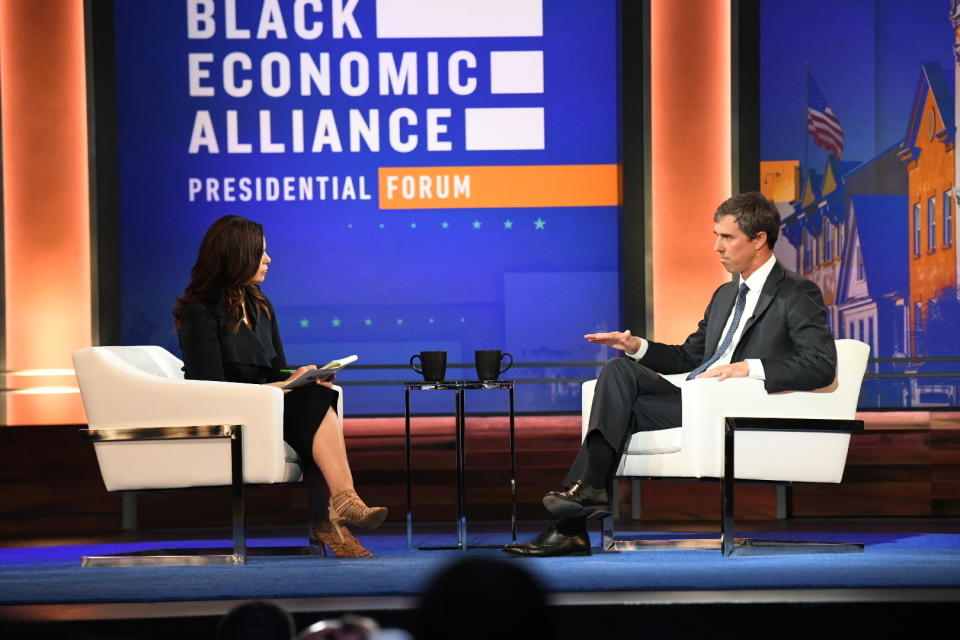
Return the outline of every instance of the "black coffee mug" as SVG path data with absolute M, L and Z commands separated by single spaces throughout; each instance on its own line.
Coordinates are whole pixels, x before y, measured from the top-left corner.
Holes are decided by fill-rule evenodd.
M 494 380 L 498 379 L 499 375 L 507 371 L 513 365 L 513 356 L 509 353 L 498 350 L 477 350 L 475 353 L 475 364 L 477 375 L 479 380 Z M 504 357 L 509 357 L 509 362 L 501 370 L 501 364 Z
M 447 360 L 447 351 L 423 351 L 418 354 L 414 354 L 410 360 L 410 365 L 413 370 L 423 375 L 425 381 L 432 382 L 439 382 L 444 380 L 445 376 Z M 414 361 L 418 359 L 422 368 L 418 368 Z

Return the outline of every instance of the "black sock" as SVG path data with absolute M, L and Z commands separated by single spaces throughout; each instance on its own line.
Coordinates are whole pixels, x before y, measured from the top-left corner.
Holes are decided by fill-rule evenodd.
M 555 526 L 558 532 L 564 535 L 571 536 L 576 535 L 586 530 L 586 517 L 572 517 L 570 518 L 564 518 L 556 522 Z
M 590 433 L 585 443 L 587 451 L 587 463 L 581 480 L 585 485 L 598 490 L 605 490 L 615 470 L 614 466 L 617 461 L 616 452 L 598 432 Z

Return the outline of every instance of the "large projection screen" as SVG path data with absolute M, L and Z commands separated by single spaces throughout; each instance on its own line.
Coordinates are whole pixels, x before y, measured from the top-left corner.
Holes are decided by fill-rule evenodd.
M 524 0 L 115 0 L 116 132 L 119 197 L 121 333 L 124 344 L 159 344 L 179 354 L 170 311 L 186 283 L 202 233 L 214 219 L 231 212 L 263 223 L 273 264 L 263 288 L 276 307 L 289 361 L 297 363 L 322 362 L 356 352 L 360 364 L 401 365 L 420 350 L 446 349 L 450 363 L 470 363 L 475 349 L 503 349 L 525 364 L 507 376 L 545 381 L 517 386 L 518 411 L 579 411 L 579 379 L 597 371 L 585 365 L 614 355 L 582 339 L 584 332 L 619 329 L 619 132 L 618 10 L 617 1 Z M 398 387 L 368 383 L 412 378 L 410 370 L 355 368 L 341 377 L 350 387 L 351 413 L 393 415 L 403 410 Z M 475 394 L 472 410 L 498 410 L 504 402 L 494 394 Z M 424 409 L 447 410 L 448 398 L 425 400 Z M 450 369 L 448 378 L 473 378 L 472 369 Z
M 779 205 L 784 220 L 775 253 L 783 264 L 816 281 L 823 290 L 834 335 L 868 342 L 872 358 L 862 390 L 860 407 L 885 409 L 957 407 L 960 403 L 960 317 L 957 209 L 959 194 L 955 153 L 956 100 L 958 3 L 947 0 L 887 0 L 880 2 L 833 2 L 829 0 L 765 0 L 761 1 L 761 155 L 760 178 L 763 191 Z

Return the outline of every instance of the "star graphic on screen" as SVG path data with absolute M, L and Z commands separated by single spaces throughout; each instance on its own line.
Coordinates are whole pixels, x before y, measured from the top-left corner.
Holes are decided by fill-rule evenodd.
M 348 230 L 353 228 L 353 224 L 351 223 L 347 225 Z
M 304 318 L 298 321 L 301 328 L 308 328 L 310 323 L 308 319 Z
M 396 321 L 397 325 L 402 325 L 403 323 L 404 322 L 402 318 L 398 318 Z
M 372 320 L 372 319 L 368 317 L 369 318 L 365 318 L 364 321 L 365 326 L 371 326 L 373 321 Z
M 503 224 L 505 229 L 512 229 L 513 225 L 513 221 L 512 221 L 508 219 Z
M 435 319 L 433 318 L 429 318 L 428 321 L 428 323 L 433 324 L 435 323 Z
M 441 226 L 443 229 L 447 229 L 449 227 L 449 223 L 445 221 L 444 220 L 441 224 Z
M 461 317 L 460 320 L 461 323 L 465 323 L 466 319 L 465 317 Z
M 336 317 L 332 319 L 331 323 L 333 327 L 339 327 L 342 323 L 342 321 L 338 318 Z
M 379 226 L 380 229 L 383 229 L 385 225 L 382 223 L 380 223 Z
M 416 229 L 417 226 L 418 225 L 414 222 L 410 224 L 410 228 L 415 229 Z
M 475 229 L 480 229 L 482 225 L 482 224 L 479 220 L 475 220 L 474 222 L 473 220 L 472 227 Z
M 538 217 L 538 219 L 534 221 L 535 229 L 538 230 L 543 230 L 545 227 L 546 223 L 547 222 Z

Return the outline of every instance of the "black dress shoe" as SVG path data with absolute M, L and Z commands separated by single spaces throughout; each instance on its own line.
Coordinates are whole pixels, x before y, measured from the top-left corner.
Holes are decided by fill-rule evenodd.
M 591 555 L 589 536 L 585 528 L 576 529 L 567 533 L 563 533 L 556 523 L 549 526 L 531 541 L 524 543 L 517 543 L 506 545 L 502 550 L 508 554 L 527 557 L 545 557 L 569 555 L 574 556 L 582 556 Z
M 609 500 L 605 489 L 595 489 L 577 481 L 570 489 L 560 492 L 548 492 L 543 499 L 543 503 L 546 509 L 559 518 L 581 517 L 591 519 L 610 515 Z

